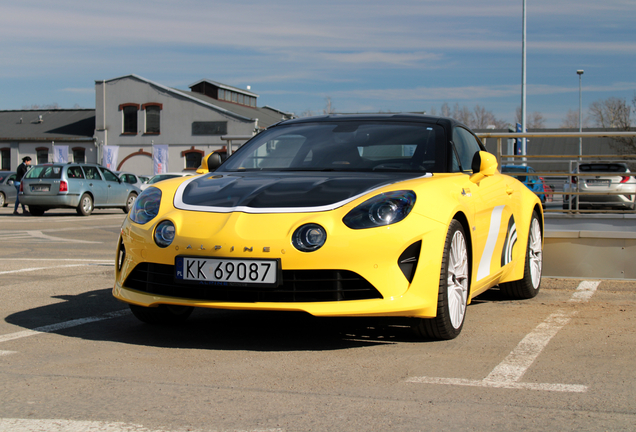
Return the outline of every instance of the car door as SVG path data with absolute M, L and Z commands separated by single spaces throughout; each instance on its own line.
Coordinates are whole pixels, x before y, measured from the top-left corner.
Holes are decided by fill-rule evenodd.
M 510 177 L 497 173 L 491 176 L 486 176 L 476 183 L 472 182 L 468 176 L 465 181 L 465 189 L 471 193 L 474 213 L 472 230 L 474 261 L 473 277 L 475 281 L 487 283 L 498 276 L 500 269 L 512 260 L 512 249 L 516 240 L 516 228 L 514 212 L 518 205 L 513 204 L 513 199 L 520 199 L 520 195 L 517 189 L 512 185 L 513 181 Z M 468 174 L 472 174 L 471 166 L 476 152 L 483 151 L 483 147 L 472 133 L 461 127 L 456 127 L 453 132 L 453 142 L 459 161 L 459 169 Z M 516 194 L 517 198 L 512 196 Z
M 93 195 L 94 207 L 102 207 L 107 205 L 108 201 L 108 188 L 106 182 L 102 177 L 96 166 L 83 166 L 86 180 L 86 187 L 89 192 Z
M 108 202 L 107 200 L 109 206 L 124 205 L 126 201 L 128 194 L 129 189 L 127 184 L 121 181 L 114 173 L 107 169 L 103 167 L 99 167 L 107 185 L 108 195 Z

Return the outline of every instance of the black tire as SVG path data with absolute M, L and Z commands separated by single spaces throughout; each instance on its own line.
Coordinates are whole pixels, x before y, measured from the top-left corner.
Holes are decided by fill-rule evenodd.
M 76 210 L 78 214 L 84 216 L 88 216 L 92 213 L 93 209 L 93 199 L 88 193 L 84 193 L 81 198 L 77 207 Z
M 440 275 L 436 317 L 429 319 L 420 319 L 412 326 L 417 336 L 439 340 L 450 340 L 458 336 L 461 332 L 465 318 L 470 280 L 470 268 L 468 248 L 465 233 L 463 227 L 459 221 L 453 220 L 449 226 L 445 242 Z
M 128 196 L 126 202 L 126 204 L 122 209 L 125 214 L 129 213 L 137 197 L 137 193 L 131 192 Z
M 501 292 L 507 297 L 513 299 L 527 299 L 535 297 L 539 292 L 541 281 L 543 252 L 542 251 L 542 235 L 541 226 L 536 212 L 533 212 L 528 235 L 528 243 L 525 256 L 524 274 L 521 280 L 504 283 L 499 285 Z
M 0 192 L 0 206 L 3 207 L 7 207 L 8 203 L 6 199 L 6 197 L 4 193 Z
M 44 214 L 45 210 L 44 208 L 38 206 L 34 206 L 30 205 L 29 208 L 29 213 L 33 216 L 41 216 Z
M 156 307 L 144 307 L 130 304 L 129 306 L 134 316 L 141 321 L 149 324 L 158 325 L 174 325 L 185 321 L 191 314 L 194 308 L 186 306 L 164 305 L 160 305 Z

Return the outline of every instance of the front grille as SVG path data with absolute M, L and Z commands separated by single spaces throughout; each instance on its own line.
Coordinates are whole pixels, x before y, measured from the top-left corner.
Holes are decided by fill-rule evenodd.
M 283 283 L 277 287 L 270 287 L 214 286 L 183 283 L 174 279 L 175 269 L 173 265 L 168 265 L 149 263 L 139 263 L 124 282 L 125 287 L 152 294 L 196 300 L 238 302 L 319 302 L 342 301 L 369 299 L 382 299 L 381 294 L 367 281 L 359 275 L 353 272 L 344 270 L 282 270 Z

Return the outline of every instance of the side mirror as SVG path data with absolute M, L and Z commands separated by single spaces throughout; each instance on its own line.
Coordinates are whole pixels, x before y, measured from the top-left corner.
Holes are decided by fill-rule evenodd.
M 14 180 L 8 180 L 7 183 L 7 185 L 12 186 L 14 185 Z
M 473 159 L 472 164 L 473 175 L 470 176 L 470 180 L 474 183 L 479 183 L 482 179 L 486 177 L 491 176 L 497 173 L 498 164 L 495 156 L 489 153 L 484 151 L 480 151 L 475 154 Z
M 222 164 L 222 158 L 220 154 L 216 152 L 214 152 L 203 158 L 201 165 L 197 170 L 197 174 L 201 174 L 214 171 Z

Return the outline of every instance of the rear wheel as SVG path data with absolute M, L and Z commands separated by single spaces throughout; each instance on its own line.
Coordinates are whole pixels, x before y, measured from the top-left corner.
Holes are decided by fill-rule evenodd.
M 84 193 L 81 198 L 76 210 L 78 214 L 84 216 L 88 216 L 92 213 L 93 209 L 93 202 L 92 198 L 88 193 Z
M 167 305 L 163 304 L 156 307 L 144 307 L 130 304 L 129 306 L 134 316 L 141 321 L 149 324 L 158 325 L 163 325 L 176 324 L 185 321 L 191 314 L 194 308 L 186 306 Z
M 127 198 L 125 207 L 122 208 L 123 212 L 127 214 L 128 213 L 129 213 L 137 197 L 137 193 L 130 193 Z
M 524 275 L 521 280 L 500 284 L 499 286 L 503 294 L 509 298 L 518 299 L 526 299 L 535 297 L 539 293 L 542 271 L 542 235 L 541 226 L 536 212 L 534 212 L 532 218 L 529 231 L 524 270 Z
M 461 332 L 465 317 L 469 288 L 469 264 L 467 243 L 463 227 L 457 220 L 452 220 L 446 238 L 442 260 L 437 307 L 437 317 L 429 319 L 419 319 L 413 328 L 418 336 L 442 340 L 448 340 L 457 337 Z
M 41 207 L 29 205 L 29 211 L 32 216 L 41 216 L 44 214 L 45 210 L 45 209 Z

